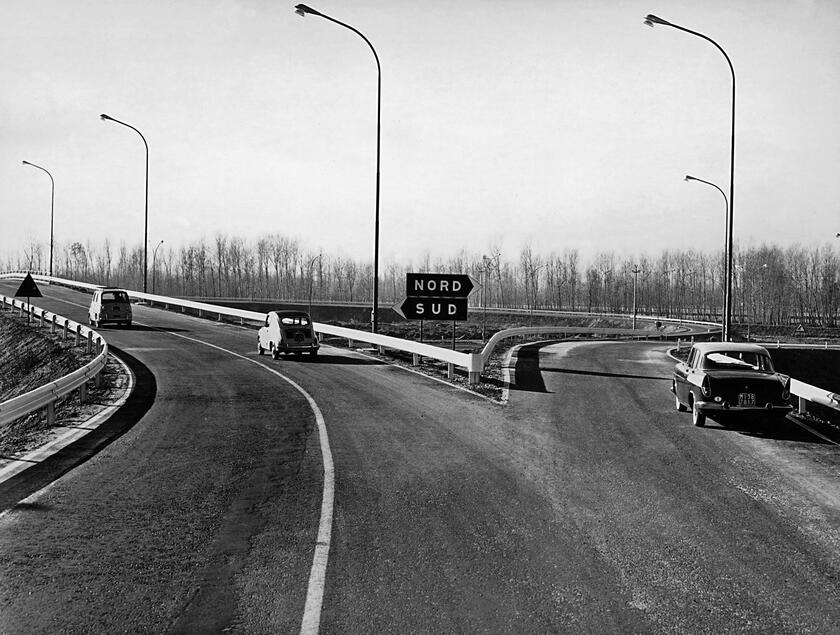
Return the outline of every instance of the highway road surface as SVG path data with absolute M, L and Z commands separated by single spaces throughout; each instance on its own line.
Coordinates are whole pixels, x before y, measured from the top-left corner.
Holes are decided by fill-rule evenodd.
M 29 492 L 0 514 L 0 632 L 203 632 L 279 633 L 301 631 L 313 586 L 324 598 L 315 620 L 321 632 L 615 632 L 837 632 L 840 613 L 840 449 L 785 421 L 771 428 L 693 428 L 688 414 L 675 412 L 669 386 L 672 365 L 661 343 L 576 342 L 520 348 L 507 407 L 349 351 L 325 347 L 317 360 L 257 357 L 255 330 L 137 306 L 132 330 L 106 326 L 99 329 L 139 378 L 134 402 L 101 434 L 110 435 L 104 447 L 49 486 Z M 38 304 L 82 322 L 89 296 L 46 286 Z M 326 464 L 334 478 L 334 503 L 327 541 L 320 532 Z M 313 555 L 329 553 L 322 580 L 314 575 Z M 0 282 L 0 291 L 11 294 L 16 283 Z

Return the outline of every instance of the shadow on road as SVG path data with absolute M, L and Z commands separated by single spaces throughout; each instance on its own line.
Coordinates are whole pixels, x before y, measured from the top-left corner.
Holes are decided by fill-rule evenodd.
M 0 512 L 12 508 L 22 510 L 43 511 L 43 506 L 36 504 L 19 502 L 57 479 L 65 473 L 89 459 L 102 449 L 125 433 L 144 416 L 154 402 L 157 389 L 155 377 L 148 368 L 131 355 L 110 345 L 110 350 L 127 364 L 135 376 L 135 388 L 124 404 L 97 428 L 81 438 L 40 462 L 0 484 Z
M 510 386 L 510 391 L 524 391 L 548 393 L 542 377 L 539 365 L 539 350 L 548 345 L 548 341 L 520 346 L 511 360 L 513 367 Z
M 169 333 L 190 332 L 186 329 L 167 327 L 160 327 L 150 326 L 134 323 L 130 328 L 123 325 L 115 324 L 105 324 L 98 327 L 92 327 L 99 331 L 107 331 L 152 332 L 165 332 Z
M 756 438 L 806 443 L 820 445 L 831 445 L 831 442 L 817 436 L 788 418 L 782 417 L 771 417 L 735 418 L 715 417 L 708 416 L 706 426 L 710 430 L 733 432 Z M 716 425 L 709 425 L 713 421 Z
M 382 361 L 374 359 L 319 353 L 316 357 L 312 357 L 307 354 L 299 355 L 281 355 L 279 361 L 295 362 L 301 364 L 320 364 L 343 365 L 385 365 L 386 363 Z M 266 354 L 267 360 L 271 360 L 270 355 Z
M 635 379 L 654 380 L 670 382 L 672 377 L 655 376 L 651 376 L 632 374 L 615 373 L 569 369 L 547 368 L 549 369 L 542 369 L 542 372 L 559 373 L 583 375 L 604 377 L 619 378 Z

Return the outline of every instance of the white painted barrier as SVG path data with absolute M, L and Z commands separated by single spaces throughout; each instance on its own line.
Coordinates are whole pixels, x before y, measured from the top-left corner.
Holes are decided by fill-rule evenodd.
M 87 381 L 97 378 L 107 363 L 108 347 L 103 337 L 88 327 L 13 298 L 0 295 L 0 308 L 21 311 L 38 317 L 41 327 L 46 319 L 52 331 L 61 323 L 65 340 L 70 332 L 75 339 L 75 344 L 79 346 L 84 339 L 90 353 L 94 344 L 100 352 L 87 364 L 66 376 L 21 395 L 0 403 L 0 424 L 7 424 L 45 406 L 51 423 L 54 419 L 54 404 L 60 398 L 76 389 L 80 389 L 80 400 L 85 400 Z
M 466 353 L 394 337 L 314 322 L 313 327 L 317 333 L 345 338 L 352 342 L 365 342 L 381 348 L 397 350 L 446 362 L 450 365 L 450 377 L 453 365 L 467 370 L 470 386 L 480 382 L 480 375 L 495 348 L 501 340 L 512 336 L 534 334 L 596 334 L 619 337 L 643 337 L 651 333 L 643 330 L 578 327 L 554 327 L 550 326 L 524 327 L 503 330 L 493 335 L 480 353 Z M 171 307 L 189 308 L 202 314 L 232 317 L 261 325 L 266 317 L 264 313 L 242 310 L 129 290 L 128 294 L 132 298 Z M 91 291 L 101 286 L 32 273 L 33 278 L 38 281 Z M 713 323 L 645 316 L 636 319 L 657 320 L 673 324 L 683 324 L 707 328 L 709 332 L 721 327 Z M 808 395 L 831 394 L 822 389 L 797 381 L 801 394 L 792 390 L 792 394 L 808 399 Z M 22 278 L 27 272 L 0 273 L 0 278 Z M 629 317 L 625 315 L 612 314 L 606 317 Z M 829 407 L 840 410 L 839 406 L 828 403 Z M 598 314 L 587 314 L 594 317 Z

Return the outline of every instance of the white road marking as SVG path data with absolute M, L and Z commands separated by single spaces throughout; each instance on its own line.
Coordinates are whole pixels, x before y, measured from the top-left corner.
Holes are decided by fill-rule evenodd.
M 228 349 L 194 338 L 156 328 L 168 334 L 222 351 L 240 359 L 256 364 L 287 382 L 301 394 L 307 401 L 314 414 L 318 428 L 324 473 L 324 479 L 320 519 L 312 566 L 310 572 L 306 599 L 300 632 L 306 634 L 318 633 L 319 629 L 331 536 L 334 501 L 334 466 L 325 423 L 323 416 L 315 401 L 309 393 L 293 380 L 274 369 L 259 361 Z

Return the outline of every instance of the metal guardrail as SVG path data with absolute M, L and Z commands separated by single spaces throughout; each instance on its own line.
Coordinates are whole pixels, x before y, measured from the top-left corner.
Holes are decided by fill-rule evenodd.
M 378 347 L 412 353 L 415 365 L 421 356 L 447 362 L 450 379 L 454 374 L 454 366 L 467 369 L 469 385 L 476 385 L 480 380 L 480 376 L 495 347 L 505 338 L 531 334 L 559 334 L 582 333 L 641 338 L 652 335 L 642 330 L 602 328 L 549 326 L 519 327 L 498 332 L 492 336 L 480 353 L 465 353 L 399 338 L 314 322 L 313 327 L 319 333 L 347 339 L 350 343 L 361 341 Z M 199 316 L 217 315 L 219 320 L 224 316 L 239 318 L 241 322 L 263 324 L 265 317 L 264 313 L 249 311 L 128 290 L 131 298 L 165 306 L 197 311 Z M 791 393 L 803 399 L 813 401 L 840 410 L 840 405 L 829 396 L 834 393 L 793 379 L 796 387 L 791 389 Z M 36 280 L 91 291 L 102 286 L 36 274 L 32 274 Z M 637 320 L 656 321 L 705 327 L 711 330 L 721 328 L 715 323 L 641 316 L 637 316 Z M 0 278 L 22 278 L 27 272 L 0 273 Z M 621 314 L 596 314 L 605 317 L 629 317 Z M 657 332 L 657 337 L 663 335 Z
M 99 384 L 100 374 L 107 362 L 108 350 L 107 344 L 102 336 L 86 326 L 40 308 L 4 295 L 0 295 L 0 310 L 19 310 L 21 315 L 30 314 L 38 320 L 39 326 L 43 327 L 45 320 L 50 326 L 52 332 L 61 327 L 65 341 L 71 332 L 78 347 L 84 339 L 89 353 L 94 351 L 94 347 L 99 351 L 95 358 L 72 373 L 26 393 L 0 403 L 0 424 L 6 424 L 27 415 L 36 410 L 46 407 L 48 422 L 53 425 L 55 418 L 55 401 L 79 388 L 80 392 L 80 401 L 85 402 L 88 381 L 94 379 Z

